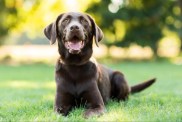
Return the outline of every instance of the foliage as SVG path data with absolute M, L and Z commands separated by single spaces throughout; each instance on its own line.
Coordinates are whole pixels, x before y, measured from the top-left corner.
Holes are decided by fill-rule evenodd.
M 0 121 L 182 121 L 182 94 L 181 89 L 182 85 L 180 80 L 181 76 L 182 66 L 168 63 L 154 62 L 142 62 L 135 63 L 129 62 L 125 62 L 117 64 L 109 64 L 109 67 L 123 72 L 128 80 L 130 85 L 138 83 L 153 76 L 157 77 L 157 82 L 152 86 L 148 89 L 138 94 L 131 95 L 128 101 L 122 102 L 110 101 L 106 106 L 107 110 L 105 114 L 99 117 L 95 117 L 85 120 L 82 116 L 84 110 L 83 107 L 77 108 L 70 113 L 68 117 L 57 115 L 53 112 L 53 106 L 55 90 L 55 84 L 53 74 L 54 70 L 54 66 L 50 65 L 39 64 L 10 66 L 8 65 L 0 65 L 0 72 L 1 76 L 0 81 Z M 147 66 L 147 72 L 145 71 Z
M 37 0 L 0 0 L 0 7 L 0 45 L 1 45 L 5 38 L 10 32 L 14 32 L 16 36 L 17 35 L 22 32 L 22 37 L 31 37 L 39 39 L 43 36 L 43 29 L 46 25 L 50 23 L 61 13 L 67 11 L 73 11 L 76 9 L 90 13 L 96 20 L 99 26 L 104 30 L 105 38 L 105 43 L 109 46 L 114 44 L 120 47 L 127 47 L 133 43 L 143 46 L 149 45 L 153 49 L 155 53 L 157 52 L 158 44 L 161 38 L 170 35 L 165 31 L 175 33 L 175 37 L 182 41 L 182 4 L 182 0 L 124 0 L 89 0 L 85 1 L 79 0 L 53 0 L 49 1 Z M 181 43 L 181 50 L 182 48 L 182 42 Z M 22 41 L 26 41 L 26 38 L 25 39 Z
M 91 0 L 84 1 L 81 5 L 78 5 L 78 2 L 81 0 L 77 0 L 77 2 L 72 1 L 58 0 L 45 1 L 41 0 L 1 0 L 0 3 L 0 9 L 1 13 L 0 14 L 1 18 L 0 19 L 0 38 L 9 36 L 10 31 L 16 35 L 22 35 L 23 38 L 28 36 L 30 38 L 39 38 L 43 36 L 43 28 L 54 20 L 56 19 L 56 18 L 59 14 L 69 10 L 68 9 L 76 8 L 81 10 L 86 9 L 86 7 L 91 1 Z M 77 5 L 75 5 L 69 6 L 71 1 Z M 6 40 L 2 39 L 1 39 L 0 45 Z M 94 0 L 92 2 L 94 3 Z M 22 40 L 25 41 L 27 40 Z
M 182 0 L 156 0 L 158 1 L 152 0 L 123 0 L 119 1 L 115 0 L 105 0 L 98 3 L 92 4 L 92 6 L 88 8 L 87 12 L 94 14 L 99 18 L 99 22 L 100 26 L 106 30 L 104 31 L 110 30 L 111 34 L 107 36 L 106 34 L 106 38 L 107 44 L 109 45 L 114 42 L 116 45 L 121 46 L 128 46 L 132 43 L 136 43 L 142 46 L 150 45 L 154 51 L 155 52 L 156 52 L 159 39 L 164 36 L 163 33 L 164 28 L 166 28 L 171 31 L 177 32 L 180 38 L 182 39 L 182 5 L 180 6 L 179 2 L 182 2 Z M 122 34 L 123 32 L 122 32 L 117 28 L 124 28 L 124 36 L 122 38 L 118 38 L 118 36 Z M 119 20 L 121 23 L 124 22 L 124 24 L 117 25 L 115 20 Z M 181 6 L 181 11 L 180 9 Z
M 40 37 L 41 34 L 42 36 L 42 31 L 46 24 L 46 23 L 50 22 L 51 17 L 52 19 L 52 20 L 61 12 L 59 11 L 63 11 L 62 5 L 63 0 L 57 1 L 47 1 L 45 2 L 41 0 L 1 0 L 0 3 L 0 12 L 1 10 L 0 17 L 1 15 L 0 22 L 0 45 L 4 43 L 3 42 L 6 40 L 3 38 L 7 37 L 10 32 L 14 32 L 16 36 L 17 35 L 20 33 L 22 33 L 23 37 L 27 32 L 29 37 Z
M 17 10 L 16 6 L 18 6 L 15 1 L 1 0 L 0 3 L 0 45 L 4 42 L 2 41 L 7 34 L 9 33 L 9 29 L 13 27 L 17 24 L 18 20 L 16 19 L 17 17 Z

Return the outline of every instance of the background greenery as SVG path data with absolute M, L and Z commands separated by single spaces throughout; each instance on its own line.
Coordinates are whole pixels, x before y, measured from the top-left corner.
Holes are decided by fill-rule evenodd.
M 14 32 L 14 37 L 20 38 L 15 40 L 10 39 L 10 42 L 19 43 L 41 43 L 47 44 L 43 37 L 44 37 L 42 31 L 44 27 L 54 20 L 57 16 L 59 14 L 66 11 L 75 11 L 75 10 L 89 13 L 93 16 L 98 24 L 103 30 L 105 35 L 104 42 L 106 44 L 109 46 L 114 45 L 121 47 L 127 47 L 134 43 L 143 46 L 150 46 L 154 52 L 155 55 L 157 55 L 157 50 L 159 46 L 159 42 L 165 37 L 167 37 L 174 42 L 177 42 L 177 48 L 182 51 L 182 0 L 156 0 L 158 1 L 150 0 L 103 0 L 105 1 L 97 0 L 90 0 L 86 1 L 80 0 L 69 0 L 65 1 L 61 0 L 54 0 L 45 2 L 41 0 L 0 0 L 0 17 L 0 42 L 1 44 L 6 41 L 3 38 L 8 36 L 10 33 Z

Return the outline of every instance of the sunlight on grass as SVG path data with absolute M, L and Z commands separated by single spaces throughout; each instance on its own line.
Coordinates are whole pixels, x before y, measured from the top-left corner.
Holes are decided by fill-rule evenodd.
M 122 107 L 121 110 L 117 111 L 111 110 L 113 111 L 107 112 L 106 113 L 106 114 L 101 116 L 101 117 L 98 118 L 98 121 L 107 121 L 105 120 L 110 121 L 118 121 L 116 122 L 125 121 L 131 121 L 132 119 L 133 118 L 123 112 L 122 111 Z
M 135 63 L 131 62 L 123 62 L 116 64 L 107 64 L 107 66 L 111 67 L 116 70 L 123 71 L 127 78 L 130 84 L 137 84 L 138 82 L 147 78 L 150 76 L 157 76 L 157 82 L 152 86 L 146 90 L 138 94 L 132 95 L 129 98 L 129 100 L 124 102 L 110 101 L 106 105 L 106 112 L 102 115 L 98 117 L 92 117 L 88 119 L 84 119 L 83 116 L 85 110 L 84 107 L 77 108 L 73 109 L 67 117 L 62 116 L 54 113 L 53 109 L 56 90 L 55 85 L 53 73 L 54 71 L 52 65 L 38 64 L 10 66 L 8 65 L 0 65 L 0 74 L 2 74 L 0 81 L 0 121 L 76 121 L 80 122 L 89 121 L 87 122 L 96 121 L 182 121 L 182 109 L 181 111 L 182 103 L 182 92 L 180 92 L 182 86 L 180 78 L 181 79 L 182 65 L 176 65 L 166 62 L 139 62 Z
M 1 83 L 1 87 L 6 87 L 17 88 L 21 88 L 19 89 L 24 88 L 22 89 L 31 88 L 43 88 L 54 89 L 55 87 L 55 82 L 35 82 L 21 81 L 8 81 L 4 83 Z

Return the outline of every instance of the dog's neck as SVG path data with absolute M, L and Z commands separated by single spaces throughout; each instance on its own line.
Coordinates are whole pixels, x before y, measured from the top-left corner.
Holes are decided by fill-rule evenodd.
M 80 63 L 79 61 L 74 61 L 74 62 L 66 62 L 66 61 L 64 61 L 61 57 L 59 58 L 59 63 L 61 63 L 62 65 L 70 65 L 70 66 L 82 66 L 86 64 L 90 61 L 90 59 L 82 61 Z M 79 63 L 78 62 L 79 62 Z
M 90 59 L 83 64 L 82 65 L 86 64 L 88 62 L 92 62 L 97 65 L 98 65 L 98 64 L 95 58 L 93 57 L 90 58 Z M 63 61 L 61 57 L 58 59 L 58 62 L 63 65 L 70 65 L 68 64 L 67 64 Z M 79 66 L 78 64 L 77 66 Z
M 66 48 L 65 50 L 65 48 L 62 44 L 58 44 L 58 48 L 60 56 L 60 57 L 62 64 L 67 65 L 76 65 L 78 66 L 86 64 L 88 61 L 89 63 L 89 61 L 91 57 L 93 52 L 92 47 L 93 46 L 88 45 L 83 48 L 81 53 L 79 54 L 70 54 Z

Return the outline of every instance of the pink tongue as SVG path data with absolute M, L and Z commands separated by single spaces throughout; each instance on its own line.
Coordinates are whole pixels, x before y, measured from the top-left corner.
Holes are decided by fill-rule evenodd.
M 80 50 L 81 46 L 81 41 L 77 42 L 71 42 L 69 43 L 69 47 L 73 50 Z

